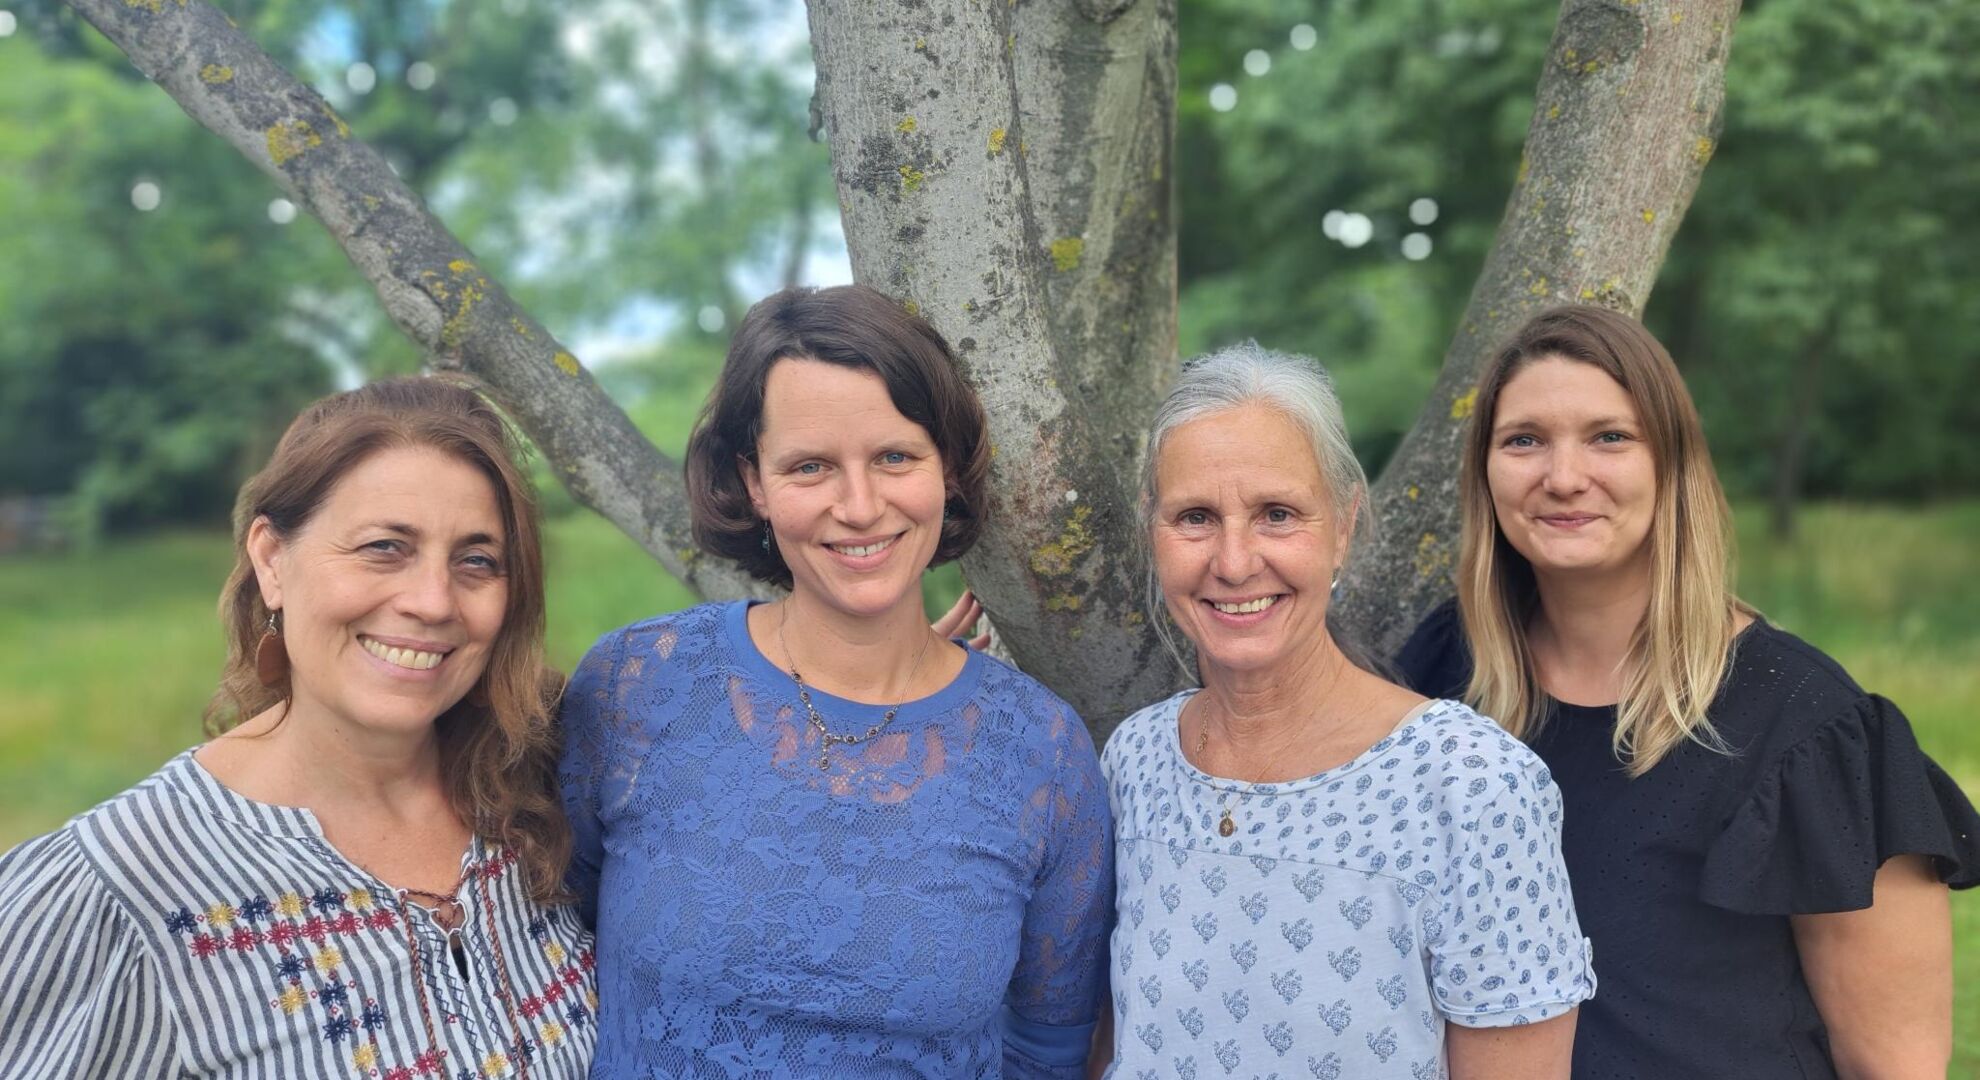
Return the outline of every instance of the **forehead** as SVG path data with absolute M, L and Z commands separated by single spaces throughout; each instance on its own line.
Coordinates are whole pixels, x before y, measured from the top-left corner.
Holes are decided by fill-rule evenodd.
M 1494 424 L 1512 422 L 1569 421 L 1591 417 L 1605 417 L 1635 421 L 1638 415 L 1632 398 L 1623 386 L 1597 365 L 1551 355 L 1521 366 L 1501 387 L 1495 407 Z
M 334 484 L 309 523 L 334 530 L 386 523 L 412 526 L 423 533 L 445 536 L 479 533 L 498 538 L 503 534 L 498 492 L 493 481 L 479 468 L 456 456 L 427 447 L 391 447 L 364 457 Z
M 789 358 L 776 361 L 766 377 L 759 440 L 767 445 L 798 438 L 810 442 L 822 437 L 845 438 L 877 433 L 896 438 L 904 434 L 925 432 L 896 408 L 884 380 L 870 368 L 853 368 L 811 359 Z
M 1241 497 L 1256 493 L 1323 498 L 1328 490 L 1312 443 L 1303 430 L 1280 410 L 1252 403 L 1214 413 L 1176 426 L 1163 439 L 1155 466 L 1157 490 L 1161 500 L 1204 498 L 1214 493 Z

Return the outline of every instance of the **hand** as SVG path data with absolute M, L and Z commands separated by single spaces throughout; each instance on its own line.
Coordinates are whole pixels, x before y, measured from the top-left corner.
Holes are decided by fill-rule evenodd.
M 954 605 L 930 626 L 944 640 L 970 634 L 985 612 L 971 591 L 965 590 Z M 991 634 L 987 631 L 967 637 L 966 645 L 978 651 L 988 649 Z

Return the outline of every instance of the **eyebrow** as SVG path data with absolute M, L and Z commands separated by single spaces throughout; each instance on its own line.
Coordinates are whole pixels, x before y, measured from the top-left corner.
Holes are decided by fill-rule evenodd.
M 1637 421 L 1627 417 L 1616 415 L 1606 415 L 1589 419 L 1583 426 L 1587 428 L 1610 428 L 1639 426 Z M 1496 433 L 1519 428 L 1544 426 L 1539 421 L 1530 417 L 1516 416 L 1494 425 L 1492 431 Z
M 501 546 L 502 542 L 498 537 L 484 532 L 475 532 L 462 537 L 457 542 L 457 546 L 484 545 Z M 389 521 L 374 523 L 371 527 L 377 527 L 410 538 L 417 538 L 422 535 L 419 529 L 409 524 Z

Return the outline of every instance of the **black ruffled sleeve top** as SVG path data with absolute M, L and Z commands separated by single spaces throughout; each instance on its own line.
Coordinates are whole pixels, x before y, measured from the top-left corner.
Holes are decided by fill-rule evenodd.
M 1643 777 L 1631 779 L 1611 749 L 1616 708 L 1555 703 L 1530 745 L 1550 769 L 1564 799 L 1563 852 L 1583 930 L 1592 941 L 1600 992 L 1581 1010 L 1574 1053 L 1576 1078 L 1833 1078 L 1826 1036 L 1799 964 L 1788 915 L 1856 910 L 1871 905 L 1873 876 L 1885 860 L 1901 854 L 1926 854 L 1953 889 L 1980 885 L 1980 818 L 1964 793 L 1918 746 L 1907 720 L 1891 702 L 1862 690 L 1831 658 L 1790 634 L 1758 620 L 1736 639 L 1732 669 L 1707 715 L 1730 754 L 1686 741 Z M 1426 695 L 1461 697 L 1470 675 L 1470 657 L 1454 601 L 1431 613 L 1396 659 L 1406 682 Z

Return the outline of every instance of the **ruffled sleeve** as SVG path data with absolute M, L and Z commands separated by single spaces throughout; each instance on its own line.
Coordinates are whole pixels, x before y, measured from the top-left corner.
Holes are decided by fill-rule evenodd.
M 1884 861 L 1904 853 L 1932 856 L 1940 878 L 1956 889 L 1980 885 L 1980 816 L 1957 784 L 1920 750 L 1907 720 L 1891 702 L 1870 694 L 1762 766 L 1764 771 L 1707 852 L 1702 874 L 1701 900 L 1739 913 L 1792 915 L 1859 910 L 1872 905 L 1872 879 Z
M 23 844 L 0 859 L 0 1061 L 9 1080 L 54 1080 L 85 1076 L 95 1078 L 154 1078 L 180 1076 L 178 1031 L 153 960 L 127 916 L 95 874 L 73 832 L 67 829 Z

